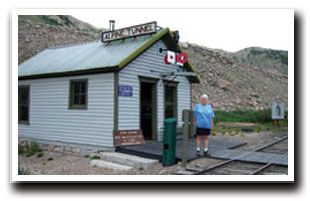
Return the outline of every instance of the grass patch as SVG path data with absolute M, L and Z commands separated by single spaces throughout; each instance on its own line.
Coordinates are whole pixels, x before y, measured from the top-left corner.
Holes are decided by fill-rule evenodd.
M 19 147 L 19 153 L 24 154 L 22 153 L 26 153 L 26 157 L 29 157 L 36 154 L 38 152 L 42 152 L 42 151 L 39 146 L 36 142 L 31 141 L 28 143 L 26 143 L 26 147 L 25 151 L 22 147 Z
M 258 124 L 254 127 L 254 131 L 258 132 L 263 131 L 276 131 L 280 130 L 282 131 L 287 130 L 287 121 L 283 120 L 282 119 L 282 123 L 280 120 L 280 127 L 274 126 L 273 126 L 271 122 L 267 123 L 264 123 Z
M 24 148 L 20 145 L 18 145 L 18 154 L 20 155 L 25 153 L 25 152 Z
M 42 151 L 37 143 L 33 141 L 30 141 L 29 145 L 27 144 L 28 145 L 27 148 L 28 151 L 31 151 L 35 153 L 37 152 L 41 152 Z
M 96 155 L 94 156 L 92 156 L 91 159 L 94 160 L 100 160 L 100 156 Z
M 219 126 L 215 126 L 215 128 L 213 132 L 212 130 L 212 135 L 216 135 L 216 133 L 220 133 L 224 135 L 238 135 L 242 133 L 242 129 L 241 128 L 229 127 L 224 128 Z
M 26 157 L 29 157 L 35 154 L 34 152 L 30 151 L 29 150 L 26 154 Z
M 214 123 L 223 122 L 239 122 L 258 123 L 272 122 L 271 115 L 271 110 L 269 109 L 265 109 L 267 110 L 258 110 L 260 111 L 252 110 L 242 110 L 228 111 L 224 111 L 220 110 L 214 111 L 215 114 Z
M 18 175 L 30 175 L 30 170 L 18 167 Z
M 36 15 L 19 15 L 18 17 L 19 21 L 23 19 L 26 20 L 28 20 L 34 23 L 39 23 L 43 24 L 45 23 L 44 20 L 41 19 L 40 16 Z
M 272 109 L 268 109 L 266 110 L 258 110 L 260 111 L 252 110 L 241 110 L 229 111 L 225 111 L 217 110 L 219 111 L 214 111 L 215 113 L 214 123 L 216 124 L 220 122 L 246 123 L 255 123 L 255 126 L 252 126 L 253 130 L 245 131 L 247 130 L 242 130 L 242 128 L 234 127 L 226 126 L 228 127 L 215 126 L 215 131 L 214 129 L 213 133 L 215 136 L 218 132 L 224 135 L 239 135 L 243 136 L 244 133 L 249 132 L 273 131 L 282 130 L 287 130 L 288 124 L 288 119 L 286 119 L 280 120 L 280 127 L 274 126 L 272 125 L 271 110 Z M 288 116 L 288 111 L 285 111 L 285 116 Z
M 38 159 L 39 158 L 43 156 L 43 152 L 39 152 L 37 155 Z

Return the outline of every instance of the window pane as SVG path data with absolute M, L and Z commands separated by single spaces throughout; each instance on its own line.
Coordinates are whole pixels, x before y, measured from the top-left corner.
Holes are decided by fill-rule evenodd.
M 20 120 L 23 121 L 27 121 L 28 119 L 28 106 L 21 106 L 20 109 Z
M 71 102 L 69 107 L 72 107 L 73 105 L 73 110 L 75 106 L 83 106 L 87 105 L 87 99 L 86 101 L 87 95 L 87 81 L 81 81 L 77 80 L 75 81 L 71 81 L 71 92 L 70 96 L 71 98 Z M 79 108 L 81 107 L 77 107 L 75 108 Z
M 29 109 L 28 104 L 29 106 L 29 87 L 26 87 L 22 86 L 24 87 L 19 87 L 18 94 L 19 95 L 18 99 L 19 108 L 18 106 L 19 120 L 22 121 L 28 121 L 28 117 Z
M 174 117 L 174 112 L 173 107 L 175 106 L 171 105 L 170 106 L 166 106 L 165 113 L 165 118 L 169 118 Z
M 173 103 L 174 93 L 174 88 L 170 87 L 166 87 L 166 93 L 164 94 L 166 94 L 165 98 L 166 102 L 171 103 Z
M 80 104 L 80 96 L 78 95 L 74 95 L 73 98 L 73 104 L 76 105 Z
M 20 104 L 23 105 L 28 105 L 28 88 L 21 88 L 20 91 Z
M 80 93 L 80 83 L 73 83 L 74 94 L 76 94 Z
M 176 89 L 175 87 L 165 86 L 165 118 L 177 117 L 175 116 L 176 106 L 176 99 L 175 95 Z
M 79 92 L 83 93 L 86 93 L 86 83 L 84 82 L 82 83 L 81 84 L 81 91 Z
M 80 98 L 80 103 L 81 105 L 85 105 L 86 103 L 86 96 L 85 95 L 81 95 Z

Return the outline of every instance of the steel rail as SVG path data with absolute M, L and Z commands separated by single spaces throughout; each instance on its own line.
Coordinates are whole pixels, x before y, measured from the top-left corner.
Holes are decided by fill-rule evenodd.
M 268 147 L 278 143 L 284 140 L 288 139 L 288 136 L 281 138 L 277 140 L 275 140 L 275 141 L 263 146 L 253 150 L 253 152 L 255 152 L 260 151 Z
M 199 175 L 214 169 L 230 163 L 234 161 L 236 161 L 240 158 L 245 156 L 253 152 L 256 152 L 264 149 L 268 147 L 278 143 L 286 139 L 288 139 L 288 136 L 287 136 L 285 137 L 284 137 L 268 144 L 255 149 L 252 152 L 243 154 L 236 157 L 220 163 L 214 165 L 210 167 L 205 169 L 205 170 L 195 172 L 193 175 Z M 269 166 L 268 164 L 270 163 L 267 164 L 260 168 L 255 171 L 253 171 L 254 173 L 258 170 L 266 166 L 268 167 L 272 164 L 271 162 Z
M 250 175 L 255 175 L 260 172 L 264 170 L 272 165 L 272 163 L 269 163 L 265 164 L 265 165 L 250 173 Z

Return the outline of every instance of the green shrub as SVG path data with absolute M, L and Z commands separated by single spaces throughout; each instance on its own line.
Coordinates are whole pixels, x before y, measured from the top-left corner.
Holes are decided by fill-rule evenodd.
M 53 160 L 53 157 L 50 157 L 46 160 L 51 161 Z
M 36 142 L 30 141 L 30 144 L 28 148 L 28 151 L 31 151 L 35 153 L 37 152 L 41 152 L 42 151 L 39 146 Z
M 39 146 L 36 142 L 30 141 L 30 142 L 26 144 L 26 157 L 29 157 L 37 153 L 38 152 L 42 152 L 42 151 Z
M 271 109 L 266 109 L 268 110 L 261 110 L 261 111 L 257 113 L 257 122 L 270 122 L 272 121 L 271 114 Z
M 34 152 L 30 151 L 28 151 L 26 155 L 26 157 L 29 157 L 35 154 Z
M 39 158 L 43 156 L 43 152 L 39 152 L 37 155 L 38 159 Z
M 92 156 L 91 159 L 94 160 L 100 160 L 100 156 L 94 155 L 96 156 Z
M 24 149 L 21 145 L 18 145 L 18 153 L 19 155 L 24 154 L 25 150 Z
M 88 155 L 84 155 L 84 158 L 90 158 L 90 156 Z
M 40 17 L 46 24 L 53 25 L 58 25 L 62 26 L 62 24 L 59 24 L 57 21 L 57 20 L 49 18 L 49 17 L 45 15 L 41 15 Z
M 228 111 L 224 111 L 220 110 L 214 111 L 215 113 L 214 123 L 223 122 L 238 122 L 257 123 L 262 123 L 271 122 L 271 110 L 269 109 L 265 109 L 267 110 L 257 110 L 259 111 L 253 110 L 242 110 Z
M 30 171 L 27 169 L 22 168 L 18 167 L 18 175 L 30 175 Z

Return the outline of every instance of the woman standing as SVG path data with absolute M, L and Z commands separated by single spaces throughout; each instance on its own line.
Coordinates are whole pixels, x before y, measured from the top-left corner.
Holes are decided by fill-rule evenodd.
M 213 119 L 215 116 L 210 104 L 206 104 L 208 103 L 208 96 L 205 94 L 201 96 L 201 103 L 196 105 L 194 109 L 194 121 L 196 124 L 196 156 L 199 157 L 200 155 L 200 149 L 201 139 L 203 139 L 204 143 L 204 156 L 208 156 L 208 137 L 211 133 L 211 129 L 214 130 L 214 124 Z

